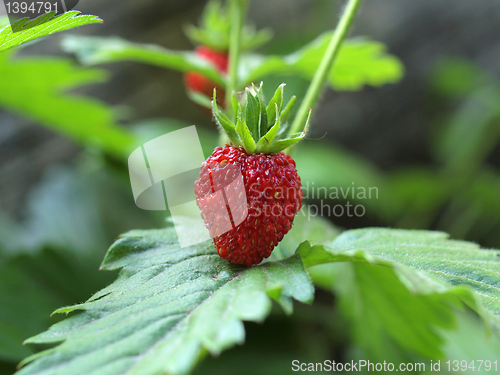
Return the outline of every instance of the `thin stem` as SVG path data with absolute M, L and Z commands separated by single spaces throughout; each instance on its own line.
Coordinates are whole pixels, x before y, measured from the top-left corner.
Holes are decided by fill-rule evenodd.
M 317 101 L 324 84 L 326 81 L 340 49 L 341 45 L 353 22 L 356 12 L 359 7 L 362 0 L 349 0 L 346 8 L 334 33 L 323 58 L 312 80 L 304 99 L 301 104 L 296 115 L 289 132 L 290 135 L 302 131 L 308 117 L 310 110 Z
M 229 4 L 230 20 L 231 25 L 230 30 L 229 63 L 226 90 L 226 95 L 225 99 L 226 105 L 226 112 L 229 116 L 234 118 L 235 114 L 232 114 L 231 98 L 233 91 L 238 88 L 238 71 L 241 48 L 241 38 L 247 6 L 249 0 L 231 0 Z

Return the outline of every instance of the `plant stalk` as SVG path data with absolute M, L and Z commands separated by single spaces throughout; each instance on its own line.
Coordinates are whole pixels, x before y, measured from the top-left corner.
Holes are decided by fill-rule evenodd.
M 324 84 L 328 78 L 330 72 L 340 49 L 341 45 L 347 34 L 353 22 L 356 13 L 362 1 L 363 0 L 349 0 L 347 6 L 333 35 L 321 62 L 313 78 L 306 94 L 299 108 L 291 127 L 290 126 L 289 135 L 303 131 L 310 109 L 314 106 L 318 99 Z
M 231 25 L 230 28 L 229 63 L 225 97 L 226 107 L 226 112 L 231 119 L 235 120 L 235 114 L 232 113 L 231 98 L 233 91 L 238 88 L 238 71 L 241 48 L 241 43 L 242 29 L 243 27 L 249 0 L 230 0 L 229 7 Z

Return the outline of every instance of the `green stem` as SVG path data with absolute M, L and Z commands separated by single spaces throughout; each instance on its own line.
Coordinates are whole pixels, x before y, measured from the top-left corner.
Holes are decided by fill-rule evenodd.
M 229 116 L 234 118 L 236 114 L 232 114 L 231 97 L 234 90 L 237 90 L 238 86 L 238 71 L 241 48 L 241 40 L 242 30 L 246 13 L 246 11 L 249 0 L 231 0 L 229 4 L 230 20 L 231 25 L 230 30 L 229 63 L 226 90 L 226 95 L 225 99 L 226 105 L 226 112 Z
M 347 34 L 353 22 L 356 12 L 359 7 L 362 0 L 349 0 L 348 4 L 334 33 L 323 58 L 312 80 L 304 99 L 301 104 L 289 131 L 289 135 L 303 131 L 304 126 L 308 117 L 310 109 L 314 106 L 318 99 L 323 86 L 326 81 L 340 49 L 341 45 Z

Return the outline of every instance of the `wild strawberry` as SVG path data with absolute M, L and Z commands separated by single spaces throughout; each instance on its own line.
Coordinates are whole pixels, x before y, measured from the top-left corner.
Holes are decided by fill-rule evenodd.
M 225 107 L 224 98 L 224 89 L 200 73 L 190 72 L 184 75 L 184 81 L 186 89 L 191 92 L 195 92 L 203 95 L 212 100 L 212 97 L 214 88 L 216 88 L 220 98 L 218 102 L 220 106 Z M 196 56 L 213 64 L 219 72 L 224 75 L 227 73 L 228 61 L 228 54 L 225 52 L 219 52 L 205 46 L 200 46 L 195 49 Z
M 213 110 L 217 123 L 227 134 L 232 144 L 216 148 L 210 157 L 202 164 L 199 177 L 195 184 L 195 192 L 202 217 L 213 239 L 219 255 L 233 263 L 247 265 L 258 264 L 265 258 L 269 257 L 273 249 L 291 229 L 294 217 L 301 207 L 302 200 L 301 181 L 296 169 L 294 160 L 290 156 L 280 152 L 304 138 L 307 127 L 307 123 L 302 133 L 286 137 L 283 131 L 286 127 L 287 118 L 295 98 L 283 109 L 283 84 L 279 87 L 270 103 L 266 107 L 263 102 L 262 85 L 258 88 L 246 89 L 246 105 L 239 104 L 236 125 L 218 109 L 214 92 Z M 242 176 L 240 191 L 238 187 L 238 176 Z M 224 191 L 224 198 L 214 193 Z
M 295 163 L 291 157 L 282 153 L 272 154 L 257 154 L 249 155 L 244 149 L 226 145 L 215 149 L 212 155 L 203 163 L 199 179 L 195 182 L 195 191 L 197 198 L 197 203 L 201 210 L 203 218 L 214 235 L 213 224 L 222 216 L 214 213 L 214 206 L 207 202 L 206 197 L 211 195 L 216 189 L 213 174 L 214 170 L 227 169 L 228 164 L 237 166 L 242 175 L 246 195 L 247 215 L 243 222 L 235 225 L 235 211 L 242 211 L 243 208 L 227 204 L 226 208 L 231 218 L 232 229 L 215 237 L 214 242 L 219 255 L 233 263 L 250 265 L 259 263 L 265 258 L 269 257 L 274 247 L 282 240 L 284 235 L 291 229 L 295 214 L 300 210 L 302 199 L 301 182 L 295 167 Z M 224 176 L 224 180 L 230 183 L 231 179 Z

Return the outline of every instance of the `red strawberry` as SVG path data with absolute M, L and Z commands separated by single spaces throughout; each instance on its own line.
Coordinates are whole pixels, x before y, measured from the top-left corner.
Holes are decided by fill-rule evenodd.
M 250 265 L 260 263 L 263 259 L 269 257 L 273 249 L 291 228 L 295 214 L 300 210 L 302 199 L 301 182 L 295 167 L 295 163 L 291 157 L 282 153 L 262 154 L 249 155 L 244 149 L 225 145 L 225 148 L 217 147 L 209 158 L 202 165 L 199 178 L 195 184 L 195 191 L 198 205 L 202 211 L 202 215 L 212 235 L 216 232 L 219 226 L 218 220 L 225 218 L 225 211 L 219 212 L 219 208 L 210 201 L 211 194 L 225 186 L 219 186 L 221 178 L 214 176 L 222 176 L 222 185 L 228 186 L 234 178 L 234 172 L 227 166 L 236 166 L 243 177 L 243 181 L 246 198 L 246 207 L 236 207 L 230 202 L 232 194 L 226 194 L 227 199 L 226 208 L 231 220 L 232 229 L 215 237 L 214 242 L 219 255 L 233 263 Z M 236 224 L 240 221 L 234 218 L 248 207 L 247 217 L 240 223 Z M 226 171 L 233 176 L 228 177 Z
M 213 239 L 219 255 L 233 263 L 247 265 L 258 264 L 265 258 L 269 257 L 273 249 L 291 228 L 294 217 L 301 207 L 302 200 L 301 181 L 297 173 L 293 159 L 281 151 L 300 141 L 305 135 L 308 121 L 303 132 L 296 134 L 286 134 L 287 119 L 294 101 L 294 96 L 287 105 L 283 106 L 283 84 L 278 88 L 269 104 L 265 106 L 261 87 L 246 90 L 246 104 L 239 103 L 236 124 L 218 109 L 216 97 L 212 101 L 214 117 L 218 124 L 227 135 L 232 144 L 216 148 L 210 157 L 202 164 L 199 177 L 195 184 L 196 201 L 201 211 L 201 215 Z
M 184 75 L 184 82 L 187 90 L 199 93 L 211 99 L 212 99 L 214 88 L 216 88 L 218 93 L 220 93 L 218 103 L 220 106 L 225 107 L 224 98 L 224 89 L 219 86 L 215 83 L 201 74 L 193 72 L 189 72 Z M 225 74 L 227 73 L 228 63 L 228 54 L 225 52 L 219 52 L 205 46 L 200 46 L 195 49 L 195 52 L 198 57 L 211 63 L 215 66 L 220 73 Z

